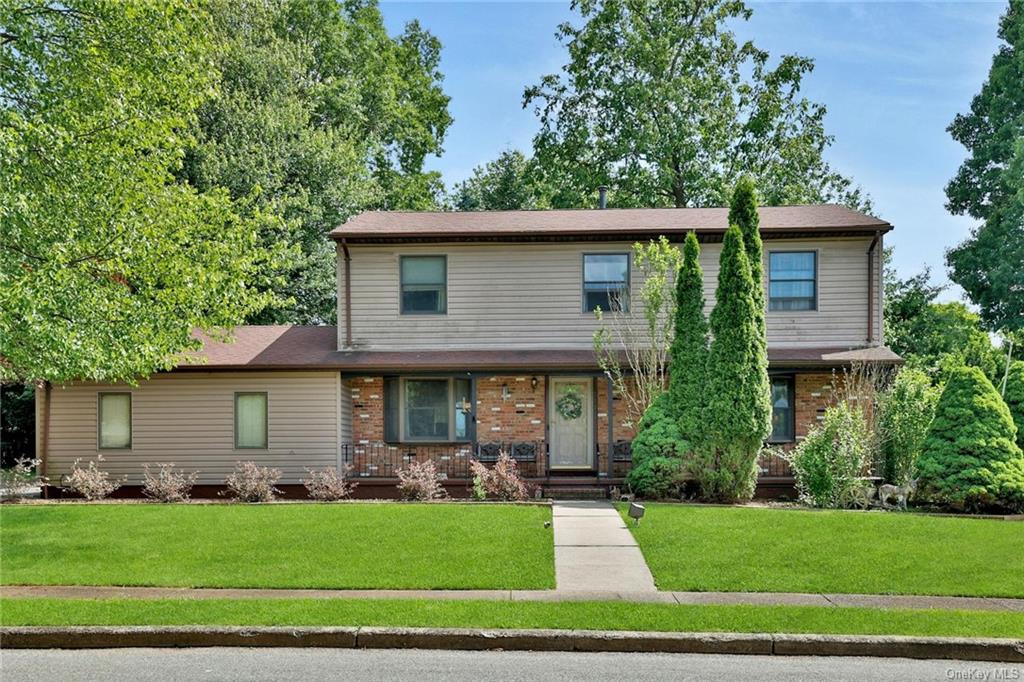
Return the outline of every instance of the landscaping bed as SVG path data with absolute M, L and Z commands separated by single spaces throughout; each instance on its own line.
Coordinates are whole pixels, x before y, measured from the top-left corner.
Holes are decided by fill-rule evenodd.
M 279 504 L 267 505 L 215 504 L 162 505 L 157 504 L 112 504 L 6 505 L 0 509 L 0 559 L 3 584 L 375 589 L 545 589 L 554 587 L 552 530 L 543 526 L 551 517 L 550 507 L 538 505 L 458 504 Z
M 1024 597 L 1024 526 L 1020 522 L 896 513 L 836 511 L 805 511 L 759 508 L 738 508 L 669 504 L 648 504 L 642 522 L 636 527 L 625 515 L 626 505 L 619 505 L 661 590 L 692 591 L 732 591 L 934 595 L 953 596 Z
M 0 600 L 0 622 L 4 625 L 177 625 L 380 626 L 498 628 L 502 629 L 535 628 L 633 631 L 855 634 L 1018 638 L 1024 636 L 1024 613 L 1010 612 L 841 608 L 823 607 L 714 605 L 704 606 L 617 602 L 514 602 L 431 600 L 346 600 L 342 599 L 198 600 L 68 600 L 35 598 Z

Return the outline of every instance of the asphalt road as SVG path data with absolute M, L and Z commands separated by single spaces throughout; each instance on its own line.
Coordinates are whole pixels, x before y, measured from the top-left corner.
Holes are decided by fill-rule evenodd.
M 327 679 L 380 681 L 405 680 L 451 680 L 468 682 L 518 680 L 612 681 L 647 680 L 755 680 L 762 682 L 817 679 L 862 681 L 869 680 L 1024 680 L 1024 665 L 955 661 L 924 661 L 901 659 L 725 656 L 715 655 L 507 652 L 390 650 L 198 648 L 194 649 L 149 649 L 0 651 L 0 677 L 5 682 L 28 680 L 131 680 L 141 682 L 171 680 L 322 680 Z

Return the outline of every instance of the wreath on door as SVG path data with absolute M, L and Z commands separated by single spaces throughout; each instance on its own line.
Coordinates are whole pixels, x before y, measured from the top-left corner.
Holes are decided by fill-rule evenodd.
M 555 406 L 559 416 L 568 421 L 577 419 L 582 415 L 583 409 L 583 401 L 578 389 L 574 387 L 567 387 L 556 401 Z

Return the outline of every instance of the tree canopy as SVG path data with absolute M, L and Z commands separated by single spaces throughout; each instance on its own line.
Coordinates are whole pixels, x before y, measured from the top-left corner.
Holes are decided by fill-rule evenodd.
M 0 4 L 0 253 L 0 378 L 60 381 L 72 379 L 129 380 L 172 365 L 180 352 L 197 345 L 191 334 L 193 326 L 212 331 L 237 324 L 266 305 L 271 297 L 254 291 L 248 283 L 254 272 L 268 265 L 250 222 L 238 218 L 226 193 L 217 189 L 203 191 L 175 180 L 172 171 L 180 166 L 196 110 L 217 85 L 207 15 L 193 4 L 178 0 L 160 3 L 66 2 L 56 4 L 29 1 Z
M 533 143 L 536 159 L 553 190 L 552 204 L 559 207 L 589 206 L 596 187 L 609 185 L 611 206 L 679 207 L 724 205 L 738 177 L 751 174 L 765 204 L 839 202 L 861 209 L 870 208 L 866 198 L 822 158 L 832 139 L 824 130 L 825 107 L 798 95 L 804 76 L 813 69 L 812 59 L 788 54 L 774 62 L 751 42 L 739 43 L 727 23 L 750 18 L 751 10 L 740 0 L 573 0 L 583 20 L 582 26 L 563 23 L 556 32 L 569 54 L 562 74 L 547 75 L 524 92 L 524 106 L 534 105 L 542 126 Z
M 524 210 L 546 208 L 550 205 L 549 191 L 544 187 L 535 161 L 517 150 L 506 150 L 499 155 L 497 159 L 475 168 L 471 177 L 455 185 L 449 199 L 451 207 L 458 211 L 499 210 Z
M 249 318 L 250 323 L 332 323 L 336 317 L 334 255 L 327 233 L 355 212 L 369 208 L 426 209 L 438 206 L 441 184 L 437 173 L 423 170 L 425 156 L 441 152 L 441 143 L 451 121 L 439 71 L 440 43 L 413 21 L 394 39 L 386 33 L 378 6 L 371 0 L 270 0 L 242 0 L 214 5 L 212 29 L 220 46 L 216 63 L 221 83 L 220 92 L 201 107 L 196 126 L 197 143 L 189 151 L 182 176 L 202 191 L 218 186 L 226 188 L 244 213 L 260 222 L 260 239 L 266 248 L 284 251 L 276 269 L 264 272 L 253 284 L 276 293 L 281 303 Z
M 965 241 L 947 253 L 951 279 L 964 288 L 971 300 L 979 306 L 981 316 L 991 330 L 1024 330 L 1024 228 L 1024 0 L 1011 0 L 1001 20 L 998 35 L 1002 43 L 993 59 L 988 78 L 972 101 L 969 113 L 957 115 L 949 129 L 951 136 L 967 148 L 969 155 L 946 188 L 949 210 L 958 214 L 966 214 L 983 221 Z

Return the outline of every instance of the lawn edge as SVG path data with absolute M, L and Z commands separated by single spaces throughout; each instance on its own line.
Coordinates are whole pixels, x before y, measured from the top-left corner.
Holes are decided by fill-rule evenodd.
M 2 626 L 0 634 L 4 649 L 89 649 L 141 647 L 281 647 L 375 649 L 493 650 L 599 652 L 649 652 L 794 656 L 858 656 L 1005 662 L 1024 662 L 1024 639 L 841 635 L 639 632 L 541 629 L 529 630 L 375 627 L 105 626 Z

